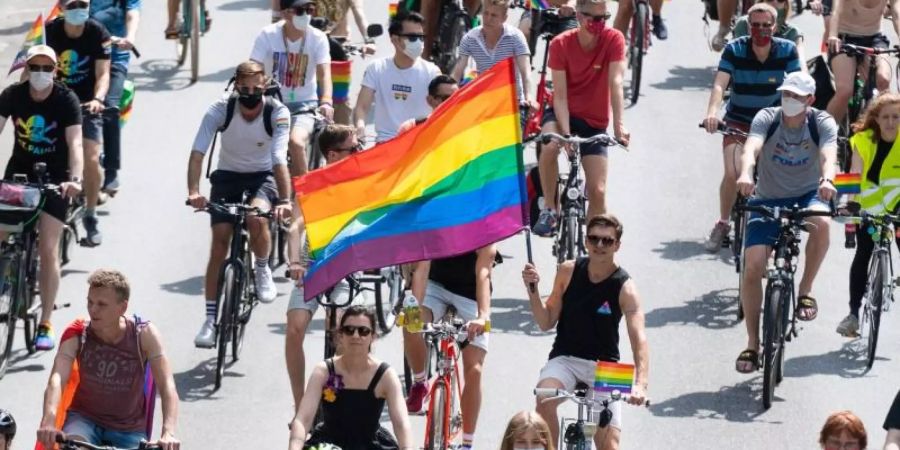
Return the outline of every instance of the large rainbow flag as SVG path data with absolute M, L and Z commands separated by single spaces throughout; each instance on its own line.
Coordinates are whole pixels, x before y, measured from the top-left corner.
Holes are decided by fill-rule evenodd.
M 634 365 L 628 364 L 623 364 L 599 361 L 596 367 L 594 389 L 597 392 L 607 394 L 617 390 L 623 395 L 627 395 L 631 393 L 632 387 L 634 380 Z
M 521 230 L 527 219 L 527 206 L 513 60 L 508 59 L 495 65 L 437 108 L 425 123 L 367 151 L 361 152 L 337 163 L 294 179 L 294 185 L 307 229 L 312 261 L 305 278 L 305 297 L 308 301 L 352 272 L 403 263 L 451 256 L 473 250 L 505 238 Z

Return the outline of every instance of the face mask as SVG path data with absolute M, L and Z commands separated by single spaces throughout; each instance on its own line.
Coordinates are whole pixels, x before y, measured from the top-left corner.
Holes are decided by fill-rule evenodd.
M 237 98 L 241 105 L 249 109 L 252 109 L 256 107 L 261 103 L 262 99 L 262 93 L 250 93 L 246 94 L 241 92 Z
M 29 82 L 32 88 L 38 91 L 41 91 L 51 86 L 53 82 L 53 72 L 32 72 L 29 76 Z
M 784 98 L 782 101 L 782 109 L 784 114 L 789 117 L 793 117 L 802 114 L 806 109 L 806 104 L 802 101 L 796 99 L 790 98 Z
M 310 17 L 308 13 L 303 15 L 294 15 L 293 20 L 292 18 L 292 23 L 295 28 L 299 30 L 305 30 L 310 22 Z
M 77 8 L 79 9 L 66 10 L 64 14 L 64 18 L 65 22 L 71 25 L 76 26 L 80 26 L 84 24 L 88 19 L 89 15 L 89 10 L 86 8 Z
M 525 447 L 514 447 L 513 450 L 546 450 L 542 447 L 533 448 Z
M 417 59 L 423 53 L 424 47 L 424 41 L 421 39 L 416 40 L 418 41 L 412 42 L 406 39 L 405 46 L 403 52 L 408 56 L 413 59 Z
M 772 37 L 772 33 L 771 29 L 751 28 L 751 38 L 753 45 L 762 47 L 768 45 L 771 41 Z
M 592 35 L 598 36 L 605 30 L 606 26 L 606 20 L 596 21 L 592 20 L 588 20 L 586 28 Z

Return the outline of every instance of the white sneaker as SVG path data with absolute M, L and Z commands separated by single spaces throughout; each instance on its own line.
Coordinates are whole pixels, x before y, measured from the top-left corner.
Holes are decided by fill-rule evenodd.
M 271 303 L 277 298 L 277 289 L 273 279 L 271 270 L 267 265 L 262 267 L 256 267 L 255 272 L 255 278 L 257 295 L 261 303 Z
M 849 313 L 839 324 L 836 330 L 839 335 L 846 337 L 854 337 L 858 336 L 859 330 L 859 321 L 856 317 Z
M 207 318 L 204 322 L 195 338 L 194 343 L 197 348 L 213 348 L 215 344 L 216 333 L 214 320 Z
M 711 40 L 711 46 L 714 51 L 719 52 L 723 50 L 725 46 L 728 42 L 727 37 L 731 30 L 727 27 L 720 27 L 719 31 L 715 34 Z

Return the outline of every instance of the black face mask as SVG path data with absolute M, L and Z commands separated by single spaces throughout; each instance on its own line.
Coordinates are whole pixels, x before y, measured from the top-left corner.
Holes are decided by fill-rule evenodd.
M 238 100 L 241 104 L 243 106 L 250 109 L 257 107 L 261 102 L 263 97 L 262 93 L 239 93 Z

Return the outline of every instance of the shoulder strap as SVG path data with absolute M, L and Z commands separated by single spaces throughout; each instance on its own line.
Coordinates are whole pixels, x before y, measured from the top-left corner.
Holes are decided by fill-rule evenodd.
M 813 108 L 809 108 L 807 111 L 807 124 L 811 138 L 817 147 L 819 147 L 820 141 L 817 119 L 816 110 Z
M 142 365 L 143 365 L 147 362 L 144 358 L 140 337 L 142 332 L 146 329 L 150 322 L 142 320 L 143 319 L 136 314 L 133 314 L 133 318 L 135 323 L 135 334 L 138 352 Z
M 272 102 L 265 95 L 263 98 L 264 107 L 263 105 L 263 119 L 266 132 L 271 137 L 273 134 L 272 116 L 274 112 L 274 106 Z
M 233 117 L 236 104 L 236 97 L 230 96 L 228 99 L 226 106 L 226 114 L 224 123 L 218 129 L 213 138 L 211 146 L 209 150 L 206 175 L 207 180 L 210 176 L 212 163 L 218 135 L 227 129 Z
M 382 362 L 377 369 L 367 389 L 367 391 L 373 392 L 378 383 L 389 366 L 386 362 Z
M 774 119 L 767 130 L 767 131 L 764 143 L 768 141 L 774 134 L 778 128 L 780 124 L 781 118 L 782 113 L 780 108 L 776 114 Z
M 333 358 L 330 358 L 326 360 L 326 365 L 330 376 L 335 374 L 335 369 L 334 362 Z

